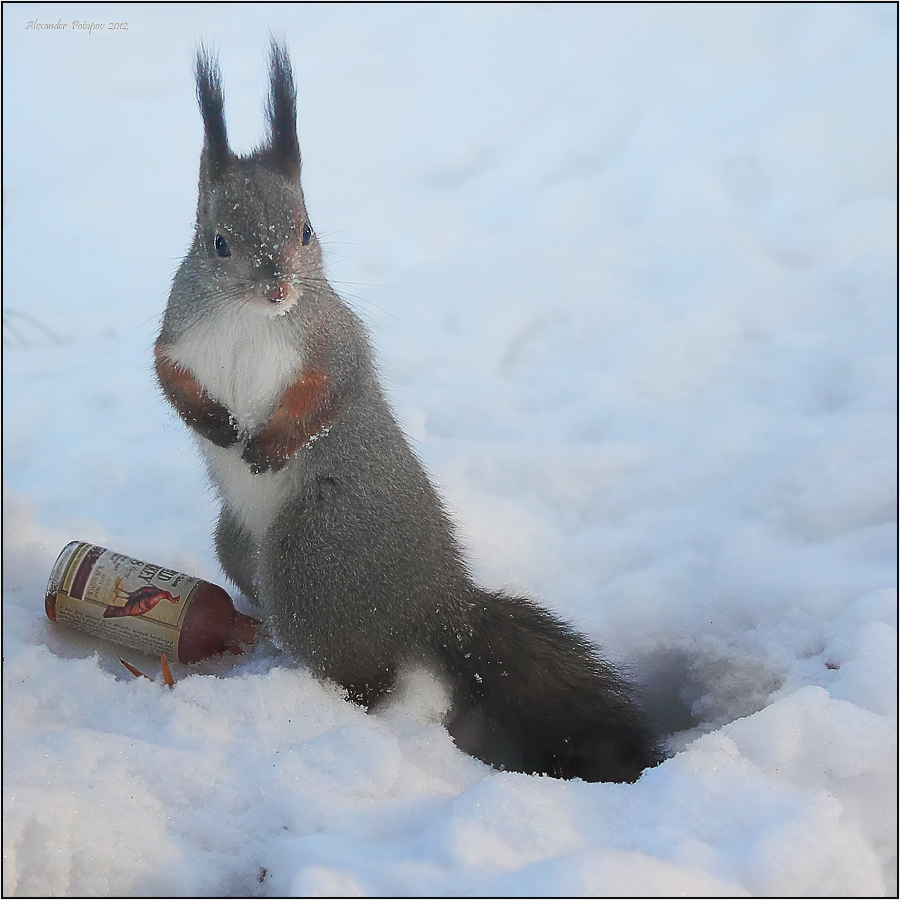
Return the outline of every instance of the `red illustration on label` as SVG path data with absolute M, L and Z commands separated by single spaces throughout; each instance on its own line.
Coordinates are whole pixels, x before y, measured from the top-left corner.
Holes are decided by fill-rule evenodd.
M 174 604 L 180 603 L 180 596 L 174 596 L 169 592 L 151 584 L 145 585 L 131 592 L 122 591 L 119 578 L 114 589 L 116 598 L 126 600 L 123 606 L 108 605 L 103 614 L 103 618 L 110 618 L 128 616 L 141 616 L 151 611 L 160 601 L 167 600 Z

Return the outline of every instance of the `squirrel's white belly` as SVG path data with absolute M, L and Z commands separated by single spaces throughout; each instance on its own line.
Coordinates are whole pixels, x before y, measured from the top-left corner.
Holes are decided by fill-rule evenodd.
M 249 467 L 241 458 L 242 448 L 240 444 L 227 448 L 219 448 L 203 438 L 199 439 L 210 478 L 220 497 L 257 540 L 261 539 L 273 522 L 282 505 L 292 495 L 293 467 L 289 465 L 276 472 L 269 471 L 254 475 Z

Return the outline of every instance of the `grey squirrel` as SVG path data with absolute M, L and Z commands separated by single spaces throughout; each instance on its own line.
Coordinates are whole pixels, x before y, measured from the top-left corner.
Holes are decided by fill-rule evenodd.
M 474 585 L 442 503 L 392 415 L 379 384 L 365 327 L 329 284 L 300 183 L 301 160 L 296 128 L 296 93 L 287 49 L 272 41 L 267 141 L 247 157 L 234 155 L 228 146 L 221 75 L 216 59 L 201 46 L 196 59 L 196 87 L 204 125 L 196 228 L 192 245 L 176 273 L 155 350 L 156 373 L 165 396 L 196 437 L 221 505 L 214 544 L 227 577 L 261 610 L 285 649 L 308 663 L 317 675 L 342 685 L 349 699 L 370 708 L 389 693 L 401 668 L 421 662 L 439 672 L 453 703 L 446 725 L 460 748 L 496 767 L 594 781 L 633 781 L 659 758 L 658 746 L 627 681 L 582 635 L 530 601 Z

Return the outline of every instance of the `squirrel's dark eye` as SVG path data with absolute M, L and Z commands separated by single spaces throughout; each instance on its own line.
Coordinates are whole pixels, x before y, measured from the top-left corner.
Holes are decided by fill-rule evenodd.
M 302 245 L 307 246 L 311 240 L 312 234 L 312 230 L 308 222 L 303 226 L 302 235 Z
M 216 234 L 214 243 L 216 251 L 220 257 L 227 257 L 231 255 L 231 253 L 226 240 L 221 234 Z

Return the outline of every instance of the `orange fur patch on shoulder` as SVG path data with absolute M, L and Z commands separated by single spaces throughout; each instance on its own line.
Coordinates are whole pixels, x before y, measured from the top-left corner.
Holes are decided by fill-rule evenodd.
M 273 417 L 281 415 L 288 416 L 301 421 L 315 419 L 319 411 L 328 405 L 328 377 L 325 372 L 319 369 L 309 369 L 301 375 L 299 379 L 286 389 L 279 408 Z

